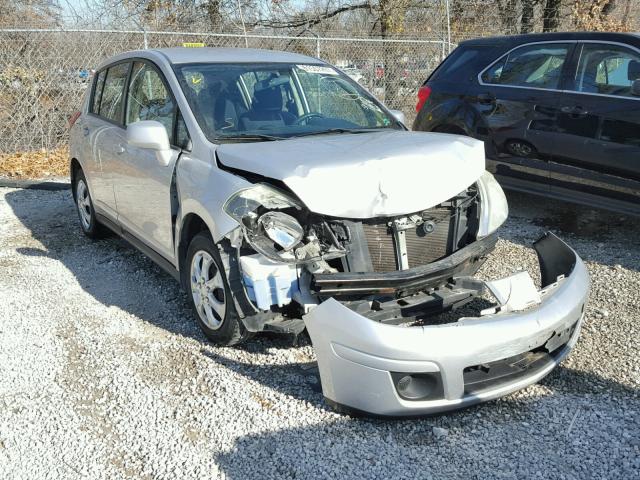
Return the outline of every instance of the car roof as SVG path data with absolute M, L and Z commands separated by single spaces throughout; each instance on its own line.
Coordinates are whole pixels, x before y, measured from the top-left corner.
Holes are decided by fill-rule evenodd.
M 320 64 L 325 63 L 320 60 L 312 57 L 294 53 L 281 51 L 262 49 L 236 48 L 223 48 L 201 47 L 197 48 L 181 47 L 175 47 L 171 48 L 163 48 L 149 50 L 158 53 L 166 58 L 171 64 L 202 63 L 293 63 Z
M 460 45 L 470 46 L 475 45 L 501 46 L 514 45 L 537 42 L 566 40 L 570 41 L 589 40 L 594 40 L 616 42 L 629 43 L 640 48 L 640 33 L 597 32 L 554 32 L 552 33 L 539 33 L 518 35 L 502 36 L 478 38 L 460 42 Z

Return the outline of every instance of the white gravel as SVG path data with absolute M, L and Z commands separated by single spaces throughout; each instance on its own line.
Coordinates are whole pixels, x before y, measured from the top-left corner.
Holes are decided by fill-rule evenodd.
M 541 383 L 498 401 L 440 417 L 394 421 L 355 419 L 335 414 L 325 406 L 313 368 L 313 350 L 306 339 L 294 348 L 288 338 L 262 335 L 240 349 L 218 348 L 208 343 L 193 322 L 184 297 L 175 281 L 115 236 L 93 243 L 81 235 L 69 192 L 0 189 L 0 479 L 203 478 L 554 478 L 640 478 L 640 227 L 637 219 L 572 207 L 527 196 L 510 195 L 512 211 L 496 253 L 483 269 L 483 276 L 504 275 L 519 267 L 535 268 L 535 256 L 529 245 L 549 224 L 586 259 L 594 287 L 581 339 L 569 359 Z

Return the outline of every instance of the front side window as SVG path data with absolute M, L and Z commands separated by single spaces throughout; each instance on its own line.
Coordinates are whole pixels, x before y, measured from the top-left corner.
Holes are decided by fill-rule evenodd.
M 500 85 L 547 89 L 559 89 L 560 85 L 562 70 L 572 44 L 552 43 L 536 44 L 523 46 L 512 51 L 482 73 L 481 79 L 484 83 Z
M 172 96 L 158 71 L 146 62 L 135 62 L 133 66 L 127 102 L 126 124 L 147 120 L 153 120 L 162 123 L 167 131 L 169 138 L 173 137 L 175 117 L 175 103 Z
M 176 131 L 175 145 L 182 149 L 186 150 L 190 150 L 190 138 L 186 124 L 182 115 L 179 110 L 177 114 L 176 126 L 175 133 Z
M 640 54 L 633 50 L 622 46 L 602 44 L 594 44 L 588 43 L 583 46 L 574 84 L 572 89 L 579 92 L 603 94 L 626 97 L 632 97 L 632 85 L 635 80 L 640 80 Z
M 176 66 L 176 73 L 192 110 L 202 129 L 211 141 L 219 142 L 242 137 L 269 136 L 276 139 L 320 133 L 335 130 L 363 130 L 383 128 L 402 128 L 371 95 L 347 77 L 328 65 L 289 64 L 285 63 L 266 64 L 225 64 L 207 63 Z
M 124 102 L 124 91 L 130 65 L 129 63 L 121 63 L 108 68 L 100 102 L 99 115 L 107 119 L 117 123 L 122 123 L 122 117 Z

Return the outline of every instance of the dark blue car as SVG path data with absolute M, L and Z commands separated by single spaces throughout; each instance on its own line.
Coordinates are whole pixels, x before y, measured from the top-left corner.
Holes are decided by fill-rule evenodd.
M 437 68 L 420 89 L 414 130 L 443 132 L 468 135 L 484 141 L 489 168 L 504 187 L 623 212 L 640 215 L 640 35 L 615 33 L 553 33 L 477 39 L 464 42 Z

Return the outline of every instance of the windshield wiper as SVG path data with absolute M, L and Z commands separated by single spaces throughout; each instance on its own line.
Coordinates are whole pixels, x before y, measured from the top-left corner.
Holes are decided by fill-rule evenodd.
M 294 135 L 290 138 L 295 138 L 309 136 L 328 134 L 341 133 L 351 133 L 355 134 L 364 133 L 368 133 L 375 130 L 378 130 L 386 127 L 373 127 L 371 128 L 333 128 L 325 130 L 310 132 Z
M 282 140 L 286 137 L 282 137 L 264 134 L 238 134 L 240 135 L 226 136 L 221 136 L 217 138 L 217 140 L 224 141 L 273 141 Z

